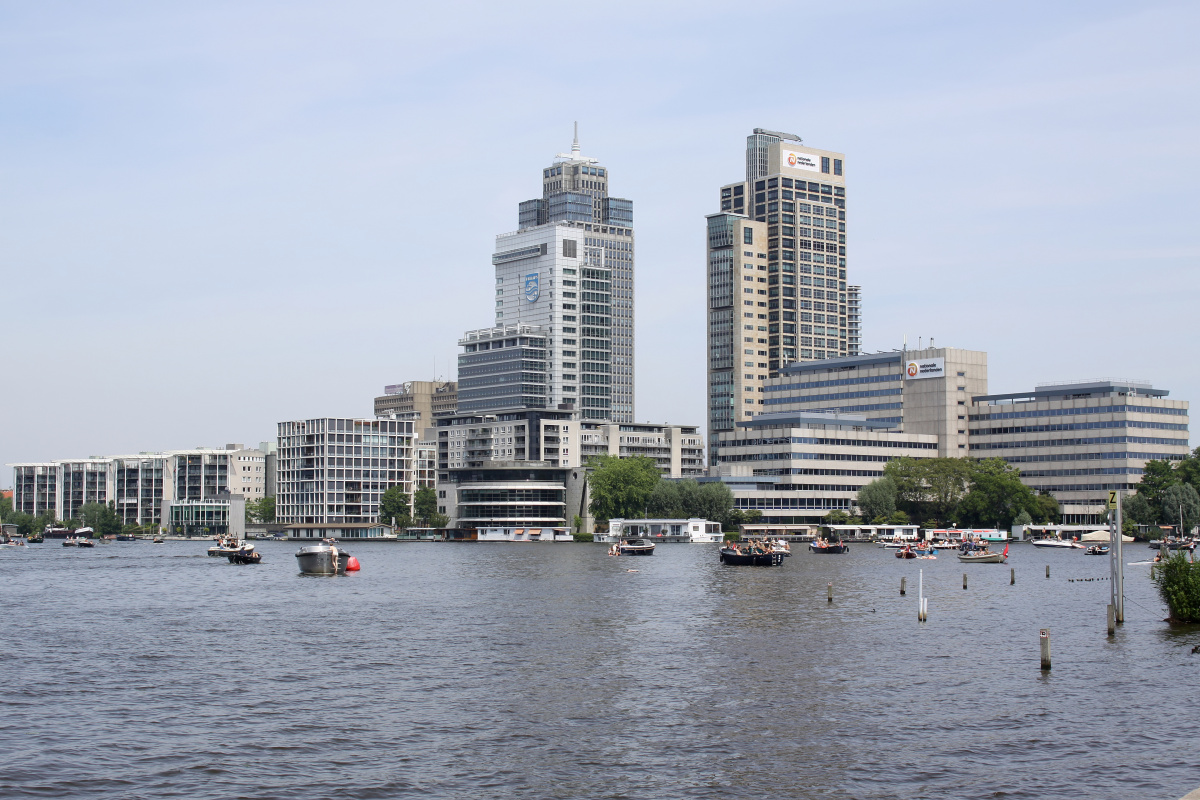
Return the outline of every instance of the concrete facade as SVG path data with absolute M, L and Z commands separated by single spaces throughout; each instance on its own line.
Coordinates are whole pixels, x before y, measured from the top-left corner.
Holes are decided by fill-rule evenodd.
M 1089 382 L 1043 384 L 1028 392 L 972 397 L 969 422 L 970 454 L 977 458 L 999 457 L 1021 470 L 1021 480 L 1032 489 L 1050 493 L 1059 501 L 1065 524 L 1087 524 L 1099 522 L 1110 490 L 1135 492 L 1147 460 L 1180 461 L 1189 454 L 1188 401 L 1168 399 L 1169 392 L 1145 382 L 1102 380 Z
M 764 381 L 792 362 L 851 356 L 846 258 L 846 194 L 844 154 L 808 147 L 795 135 L 757 129 L 747 139 L 746 180 L 720 187 L 720 213 L 707 216 L 709 447 L 714 448 L 718 432 L 734 430 L 734 424 L 762 411 L 759 393 Z
M 700 477 L 705 474 L 704 459 L 704 443 L 697 426 L 659 425 L 648 423 L 601 423 L 585 422 L 581 424 L 580 445 L 583 464 L 590 456 L 605 455 L 617 457 L 634 457 L 639 456 L 653 458 L 666 478 Z
M 903 457 L 926 458 L 938 455 L 939 440 L 935 434 L 899 432 L 887 423 L 873 422 L 861 415 L 830 412 L 764 414 L 738 424 L 738 430 L 721 434 L 718 444 L 719 465 L 711 470 L 709 480 L 722 480 L 732 489 L 737 509 L 761 511 L 764 525 L 814 524 L 835 508 L 854 514 L 858 489 L 882 476 L 886 462 Z
M 435 380 L 431 381 L 411 381 L 385 386 L 384 394 L 374 398 L 374 414 L 378 417 L 393 415 L 403 416 L 414 413 L 418 415 L 416 419 L 418 432 L 434 425 L 435 418 L 454 414 L 457 410 L 457 382 Z
M 588 507 L 586 470 L 578 468 L 563 468 L 548 462 L 512 462 L 494 461 L 479 467 L 450 470 L 446 480 L 439 483 L 437 488 L 439 512 L 451 517 L 451 527 L 480 529 L 485 528 L 531 527 L 538 528 L 570 527 L 576 514 L 584 519 L 584 530 L 591 530 L 592 521 Z

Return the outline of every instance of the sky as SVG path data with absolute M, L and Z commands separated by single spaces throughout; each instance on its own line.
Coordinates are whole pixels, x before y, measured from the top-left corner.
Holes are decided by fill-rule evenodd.
M 794 2 L 416 3 L 271 1 L 24 3 L 1 1 L 0 12 L 0 464 L 273 440 L 277 421 L 321 416 L 367 416 L 386 383 L 454 376 L 458 337 L 493 323 L 493 237 L 517 228 L 517 203 L 540 195 L 541 170 L 569 147 L 576 120 L 583 150 L 610 170 L 610 193 L 634 200 L 636 240 L 636 418 L 705 426 L 705 215 L 719 209 L 719 186 L 743 178 L 745 138 L 755 126 L 799 134 L 807 145 L 846 153 L 848 278 L 863 287 L 863 349 L 886 350 L 921 341 L 987 351 L 991 393 L 1022 391 L 1042 382 L 1111 377 L 1147 379 L 1182 400 L 1200 399 L 1196 365 L 1200 190 L 1200 5 L 1186 2 Z

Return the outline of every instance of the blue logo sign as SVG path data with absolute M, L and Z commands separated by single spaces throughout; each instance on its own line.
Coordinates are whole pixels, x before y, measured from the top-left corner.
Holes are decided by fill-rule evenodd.
M 526 299 L 532 303 L 537 301 L 540 297 L 539 278 L 537 273 L 532 273 L 525 276 L 524 288 Z

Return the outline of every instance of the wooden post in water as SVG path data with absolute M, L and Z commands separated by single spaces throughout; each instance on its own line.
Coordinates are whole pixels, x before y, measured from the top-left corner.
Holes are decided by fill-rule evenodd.
M 1046 671 L 1051 670 L 1050 629 L 1040 629 L 1041 660 L 1041 670 Z
M 1111 603 L 1107 605 L 1107 634 L 1110 638 L 1115 635 L 1115 606 Z
M 902 577 L 900 584 L 900 595 L 905 597 L 906 593 L 906 577 Z
M 830 582 L 827 586 L 827 602 L 832 603 L 833 599 L 833 594 L 832 583 Z
M 1015 568 L 1010 568 L 1010 585 L 1015 585 Z
M 1050 576 L 1050 567 L 1047 563 L 1045 573 L 1046 571 L 1046 578 L 1048 579 Z
M 967 591 L 968 585 L 968 578 L 967 573 L 963 573 L 963 589 Z

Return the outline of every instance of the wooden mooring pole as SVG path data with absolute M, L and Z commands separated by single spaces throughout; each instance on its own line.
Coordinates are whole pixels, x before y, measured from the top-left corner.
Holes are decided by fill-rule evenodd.
M 968 589 L 968 578 L 967 573 L 963 573 L 963 589 L 966 590 Z
M 832 583 L 830 582 L 827 586 L 827 602 L 832 603 L 833 601 L 833 592 Z
M 1010 585 L 1015 585 L 1015 568 L 1010 568 Z
M 1051 669 L 1051 658 L 1050 633 L 1050 629 L 1040 629 L 1040 636 L 1041 668 L 1045 672 Z
M 906 577 L 902 577 L 900 584 L 900 595 L 905 597 L 906 593 Z

